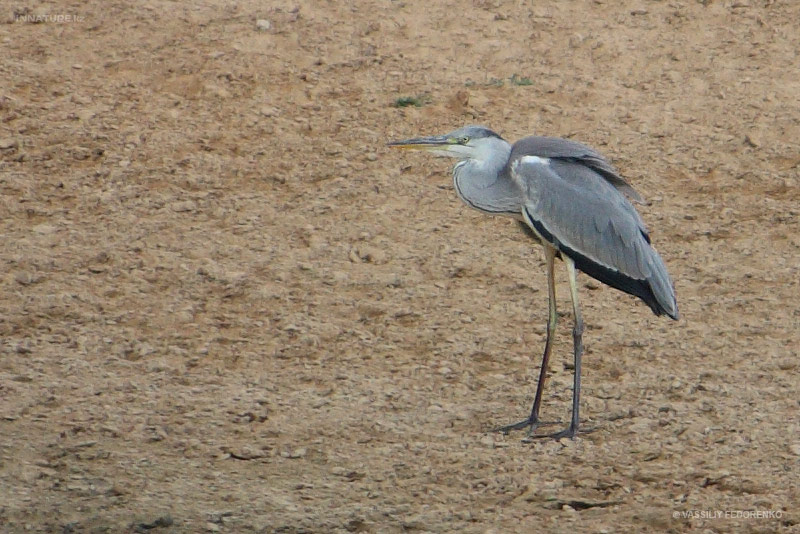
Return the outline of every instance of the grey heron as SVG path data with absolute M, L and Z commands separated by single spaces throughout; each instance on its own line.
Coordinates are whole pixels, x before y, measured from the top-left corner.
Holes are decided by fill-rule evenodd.
M 546 260 L 549 306 L 545 345 L 537 387 L 530 415 L 524 421 L 496 429 L 503 432 L 528 428 L 528 434 L 533 437 L 573 438 L 578 433 L 583 323 L 579 302 L 576 270 L 581 271 L 607 285 L 640 298 L 657 316 L 666 315 L 677 321 L 678 311 L 674 287 L 663 261 L 651 244 L 649 234 L 641 217 L 626 196 L 639 203 L 643 200 L 606 159 L 592 148 L 571 140 L 551 137 L 528 136 L 512 145 L 490 129 L 479 126 L 467 126 L 444 135 L 416 138 L 388 143 L 391 147 L 424 150 L 459 159 L 452 170 L 457 194 L 467 205 L 485 213 L 515 218 L 543 246 Z M 542 436 L 533 433 L 541 423 L 539 416 L 542 396 L 557 319 L 554 267 L 556 257 L 566 264 L 574 318 L 573 338 L 574 372 L 571 422 L 564 431 Z

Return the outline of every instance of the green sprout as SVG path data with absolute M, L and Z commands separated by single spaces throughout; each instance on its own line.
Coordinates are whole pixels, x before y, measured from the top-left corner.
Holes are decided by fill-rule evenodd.
M 508 79 L 512 85 L 523 86 L 529 86 L 534 84 L 529 77 L 522 77 L 515 73 Z
M 424 95 L 412 96 L 400 97 L 395 100 L 393 106 L 399 108 L 412 106 L 417 107 L 421 107 L 429 103 L 430 103 L 430 96 L 422 94 Z

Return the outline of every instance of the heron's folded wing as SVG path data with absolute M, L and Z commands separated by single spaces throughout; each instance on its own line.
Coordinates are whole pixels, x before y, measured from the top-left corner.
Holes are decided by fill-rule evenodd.
M 516 180 L 525 195 L 523 213 L 525 220 L 541 236 L 559 250 L 574 260 L 579 269 L 609 285 L 642 298 L 658 313 L 678 314 L 672 285 L 662 260 L 650 244 L 646 230 L 637 212 L 620 192 L 590 168 L 576 162 L 569 162 L 532 156 L 522 156 L 512 163 L 512 178 Z
M 513 176 L 525 194 L 524 210 L 526 215 L 552 237 L 554 245 L 561 248 L 567 247 L 606 267 L 640 279 L 645 279 L 652 273 L 642 246 L 647 246 L 646 231 L 638 215 L 630 204 L 617 190 L 606 183 L 595 172 L 580 164 L 537 157 L 524 156 L 517 160 L 512 170 Z

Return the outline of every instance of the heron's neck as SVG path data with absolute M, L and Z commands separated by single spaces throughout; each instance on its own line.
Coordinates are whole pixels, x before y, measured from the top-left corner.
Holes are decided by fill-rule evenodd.
M 483 160 L 471 159 L 464 160 L 458 163 L 453 170 L 454 184 L 459 197 L 469 206 L 487 213 L 519 217 L 521 212 L 521 195 L 516 184 L 505 171 L 505 166 L 510 154 L 511 147 L 504 141 L 498 140 L 491 157 Z

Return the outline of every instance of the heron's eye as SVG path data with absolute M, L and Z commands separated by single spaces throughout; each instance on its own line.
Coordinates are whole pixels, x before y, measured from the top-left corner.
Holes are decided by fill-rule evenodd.
M 468 143 L 470 139 L 468 136 L 464 136 L 460 138 L 459 137 L 458 142 L 463 145 L 469 144 Z

